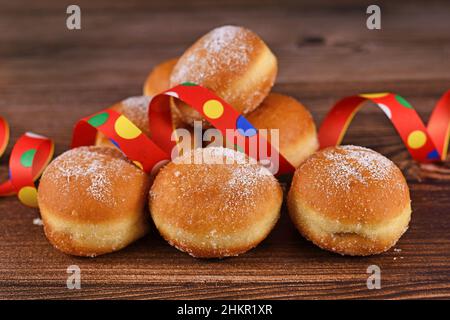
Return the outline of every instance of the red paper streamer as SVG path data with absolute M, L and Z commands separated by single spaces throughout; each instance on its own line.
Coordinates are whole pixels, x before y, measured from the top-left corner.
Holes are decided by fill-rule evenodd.
M 146 172 L 151 172 L 160 162 L 169 160 L 171 156 L 162 150 L 136 126 L 128 119 L 119 113 L 111 109 L 107 109 L 82 119 L 76 125 L 73 133 L 72 148 L 91 145 L 95 144 L 97 130 L 110 139 L 110 141 L 124 153 L 129 159 Z
M 9 179 L 5 182 L 0 184 L 0 196 L 9 196 L 17 194 L 20 201 L 24 204 L 30 207 L 37 207 L 37 190 L 35 186 L 35 182 L 40 176 L 45 168 L 53 157 L 54 147 L 52 140 L 42 136 L 31 133 L 24 133 L 19 139 L 13 147 L 9 161 Z M 0 157 L 3 154 L 9 141 L 9 128 L 8 124 L 4 118 L 0 117 Z
M 76 147 L 94 144 L 98 130 L 106 136 L 131 160 L 146 172 L 154 171 L 171 158 L 176 142 L 171 140 L 173 129 L 170 111 L 170 99 L 176 98 L 186 103 L 202 114 L 205 118 L 225 136 L 227 129 L 234 129 L 246 139 L 237 139 L 237 147 L 247 152 L 250 139 L 258 139 L 270 150 L 267 160 L 275 156 L 279 157 L 279 174 L 292 173 L 295 169 L 270 143 L 258 135 L 258 131 L 241 115 L 226 102 L 207 89 L 191 83 L 184 83 L 153 97 L 149 107 L 149 120 L 152 139 L 148 138 L 128 118 L 113 110 L 107 109 L 80 120 L 76 125 L 73 136 L 72 147 Z M 384 111 L 393 124 L 413 158 L 420 162 L 444 161 L 447 156 L 450 132 L 450 89 L 441 97 L 431 115 L 428 126 L 425 126 L 415 110 L 403 97 L 392 93 L 363 94 L 344 98 L 335 104 L 326 117 L 319 130 L 319 139 L 321 148 L 340 144 L 353 117 L 366 101 L 371 101 Z M 37 191 L 34 184 L 50 161 L 54 152 L 54 145 L 51 139 L 30 133 L 25 133 L 12 148 L 9 164 L 10 179 L 0 185 L 0 196 L 18 195 L 20 202 L 32 207 L 37 207 Z M 0 116 L 0 157 L 4 153 L 10 137 L 9 126 L 6 120 Z
M 72 147 L 91 145 L 95 143 L 97 131 L 105 135 L 131 160 L 148 173 L 157 169 L 163 163 L 171 159 L 171 154 L 177 142 L 171 140 L 173 129 L 170 110 L 170 99 L 175 98 L 181 100 L 199 112 L 215 127 L 221 131 L 224 136 L 227 129 L 237 130 L 245 139 L 237 139 L 238 148 L 248 153 L 250 140 L 255 139 L 260 142 L 259 148 L 264 144 L 269 152 L 265 159 L 256 159 L 270 161 L 274 156 L 279 158 L 279 169 L 277 174 L 291 173 L 295 168 L 265 139 L 259 136 L 257 131 L 248 121 L 226 102 L 207 89 L 192 83 L 184 83 L 155 96 L 152 100 L 149 107 L 149 120 L 152 139 L 147 137 L 130 121 L 125 117 L 117 112 L 110 109 L 105 110 L 83 119 L 76 124 L 73 136 Z
M 348 127 L 357 111 L 361 108 L 366 101 L 371 101 L 377 105 L 386 115 L 390 120 L 399 134 L 412 157 L 419 162 L 432 162 L 446 159 L 447 155 L 450 131 L 450 89 L 441 97 L 433 111 L 428 123 L 427 128 L 410 103 L 400 96 L 393 93 L 385 93 L 363 94 L 344 98 L 337 102 L 327 115 L 322 124 L 319 130 L 319 139 L 321 148 L 340 144 Z
M 251 143 L 258 143 L 258 148 L 264 148 L 268 150 L 267 155 L 263 153 L 257 152 L 256 157 L 258 161 L 264 160 L 268 163 L 274 158 L 278 158 L 278 167 L 277 175 L 292 173 L 295 169 L 268 141 L 258 134 L 258 130 L 252 126 L 248 120 L 225 101 L 206 88 L 200 86 L 192 83 L 184 83 L 166 91 L 154 97 L 151 102 L 149 110 L 149 122 L 153 140 L 164 150 L 169 153 L 175 147 L 175 142 L 171 141 L 171 137 L 173 129 L 171 124 L 170 101 L 173 98 L 179 99 L 189 105 L 202 115 L 206 120 L 222 133 L 223 137 L 226 137 L 227 130 L 236 131 L 243 139 L 236 139 L 236 147 L 251 156 L 249 148 Z

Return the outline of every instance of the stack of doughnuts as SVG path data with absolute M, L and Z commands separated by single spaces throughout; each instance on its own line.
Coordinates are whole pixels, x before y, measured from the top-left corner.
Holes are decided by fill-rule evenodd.
M 224 26 L 211 31 L 198 40 L 184 52 L 178 60 L 173 59 L 166 61 L 155 67 L 148 77 L 144 85 L 144 94 L 148 94 L 187 82 L 195 83 L 209 89 L 229 103 L 242 114 L 258 129 L 279 129 L 279 152 L 296 167 L 319 148 L 315 126 L 311 115 L 307 109 L 293 98 L 283 95 L 270 92 L 277 74 L 277 59 L 261 38 L 248 29 L 234 26 Z M 212 179 L 206 172 L 204 166 L 198 165 L 177 166 L 171 163 L 156 177 L 150 201 L 150 209 L 154 221 L 159 231 L 167 241 L 179 249 L 197 257 L 222 257 L 239 254 L 254 246 L 264 238 L 273 226 L 280 209 L 272 206 L 266 219 L 264 210 L 259 209 L 261 217 L 255 216 L 252 223 L 247 220 L 257 212 L 244 206 L 249 204 L 243 199 L 230 206 L 239 213 L 217 209 L 230 208 L 229 193 L 240 194 L 241 190 L 229 190 L 223 187 L 232 172 L 239 172 L 244 169 L 228 165 L 212 167 Z M 177 127 L 193 126 L 195 121 L 202 121 L 205 127 L 210 127 L 198 112 L 181 101 L 172 100 L 171 111 Z M 199 187 L 217 196 L 205 201 L 203 193 L 197 195 Z M 260 204 L 266 206 L 267 200 L 273 201 L 273 196 L 261 192 Z M 219 149 L 223 153 L 225 149 L 210 147 L 216 153 Z M 251 179 L 251 176 L 243 175 L 243 179 Z M 281 205 L 279 190 L 276 194 Z M 249 196 L 248 201 L 253 204 L 253 199 Z M 217 173 L 222 179 L 214 178 Z M 198 149 L 196 153 L 207 152 Z M 231 234 L 232 230 L 240 232 Z M 227 222 L 229 216 L 234 217 Z M 265 190 L 262 184 L 260 189 Z
M 144 94 L 150 95 L 168 89 L 173 86 L 186 82 L 192 82 L 210 89 L 244 115 L 258 129 L 279 129 L 279 152 L 296 168 L 301 162 L 318 149 L 318 141 L 315 125 L 310 113 L 302 104 L 292 97 L 270 92 L 275 80 L 277 72 L 277 59 L 261 38 L 253 32 L 245 28 L 234 26 L 224 26 L 215 29 L 206 34 L 189 47 L 179 59 L 173 59 L 162 62 L 151 71 L 144 85 Z M 174 100 L 171 107 L 172 114 L 175 127 L 185 128 L 193 125 L 194 121 L 203 120 L 200 114 L 194 109 L 179 101 Z M 210 126 L 204 122 L 205 127 Z
M 210 145 L 205 148 L 192 148 L 164 166 L 155 177 L 150 177 L 126 158 L 105 136 L 97 134 L 96 146 L 72 149 L 57 157 L 44 171 L 39 185 L 38 198 L 46 236 L 56 248 L 67 254 L 92 257 L 118 250 L 147 234 L 151 218 L 158 231 L 167 242 L 181 251 L 200 258 L 222 258 L 241 254 L 255 247 L 268 236 L 279 218 L 283 199 L 283 192 L 278 182 L 269 170 L 237 150 Z M 127 98 L 111 108 L 123 114 L 147 135 L 153 136 L 149 129 L 148 108 L 151 97 L 181 83 L 192 82 L 210 89 L 237 109 L 258 129 L 269 129 L 267 138 L 272 134 L 271 129 L 279 129 L 279 152 L 296 168 L 288 196 L 288 211 L 294 224 L 302 235 L 320 248 L 345 255 L 367 255 L 381 253 L 391 248 L 408 228 L 411 215 L 409 190 L 401 171 L 389 160 L 372 150 L 354 146 L 333 147 L 318 151 L 318 141 L 314 122 L 308 110 L 293 97 L 271 92 L 277 72 L 277 59 L 270 49 L 255 33 L 242 27 L 224 26 L 211 31 L 199 39 L 177 59 L 168 60 L 155 67 L 146 80 L 144 87 L 144 96 Z M 180 101 L 172 100 L 172 120 L 175 128 L 191 128 L 195 121 L 205 122 L 200 114 Z

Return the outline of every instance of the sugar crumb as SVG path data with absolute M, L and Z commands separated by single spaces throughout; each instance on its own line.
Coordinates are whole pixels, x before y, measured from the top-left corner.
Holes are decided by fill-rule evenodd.
M 43 226 L 43 223 L 42 219 L 38 218 L 34 218 L 36 219 L 33 219 L 33 224 L 39 226 Z

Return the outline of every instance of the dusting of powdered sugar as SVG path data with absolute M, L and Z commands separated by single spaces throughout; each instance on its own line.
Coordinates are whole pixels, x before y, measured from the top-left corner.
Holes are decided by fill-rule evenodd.
M 210 37 L 203 44 L 204 49 L 209 53 L 213 55 L 217 55 L 226 50 L 230 51 L 230 55 L 227 56 L 228 61 L 227 65 L 230 65 L 237 61 L 241 63 L 248 63 L 249 59 L 247 54 L 253 49 L 245 43 L 245 30 L 241 28 L 234 26 L 223 26 L 223 27 L 215 29 L 210 33 Z M 232 53 L 229 46 L 232 46 L 233 51 Z M 237 59 L 232 59 L 234 54 Z
M 241 164 L 250 163 L 254 164 L 255 160 L 251 159 L 241 152 L 238 152 L 229 148 L 219 147 L 210 147 L 206 148 L 198 148 L 187 152 L 181 156 L 173 160 L 174 163 L 195 164 Z
M 215 78 L 217 74 L 221 74 L 225 70 L 232 73 L 239 73 L 243 71 L 250 61 L 252 53 L 254 49 L 249 43 L 248 39 L 252 36 L 251 32 L 240 27 L 232 26 L 224 26 L 213 30 L 200 39 L 193 47 L 191 47 L 183 57 L 181 63 L 177 64 L 171 77 L 171 84 L 177 84 L 188 81 L 203 84 Z M 222 79 L 226 81 L 231 81 L 231 79 Z
M 33 221 L 33 225 L 39 226 L 43 226 L 43 222 L 42 219 L 38 218 L 34 218 Z
M 88 196 L 97 201 L 109 206 L 115 206 L 114 200 L 113 189 L 111 182 L 111 178 L 119 177 L 122 179 L 129 180 L 133 178 L 131 175 L 124 174 L 123 168 L 127 161 L 123 155 L 117 150 L 110 148 L 88 147 L 81 147 L 66 152 L 53 161 L 49 179 L 59 183 L 60 192 L 71 192 L 71 187 L 77 187 L 81 181 L 87 181 L 86 191 Z
M 149 105 L 153 97 L 147 96 L 133 96 L 135 97 L 130 97 L 122 101 L 122 106 L 120 110 L 124 115 L 146 134 L 148 134 L 149 127 L 148 120 L 148 111 Z
M 348 145 L 344 146 L 340 146 L 333 149 L 325 150 L 323 153 L 324 158 L 328 160 L 329 163 L 326 168 L 329 177 L 331 177 L 331 182 L 337 186 L 343 187 L 350 190 L 350 185 L 355 181 L 365 185 L 368 184 L 368 178 L 372 181 L 383 181 L 387 179 L 392 175 L 392 171 L 395 166 L 390 160 L 372 150 L 363 147 Z
M 267 59 L 265 63 L 259 58 L 267 49 L 264 43 L 256 34 L 249 30 L 238 26 L 222 26 L 209 32 L 192 45 L 179 59 L 172 72 L 169 85 L 174 86 L 186 82 L 192 82 L 203 86 L 213 91 L 219 96 L 234 106 L 239 111 L 245 114 L 256 108 L 262 101 L 268 93 L 274 82 L 277 68 L 275 58 Z M 181 114 L 185 121 L 201 120 L 201 116 L 195 111 L 188 112 L 184 109 Z M 274 64 L 268 62 L 274 60 Z M 244 85 L 239 85 L 242 81 Z
M 122 104 L 130 110 L 136 110 L 136 112 L 145 112 L 149 109 L 148 108 L 150 101 L 151 103 L 152 97 L 148 96 L 134 96 L 126 99 L 122 101 Z
M 262 166 L 256 165 L 242 165 L 235 168 L 232 173 L 230 178 L 225 184 L 225 189 L 232 193 L 237 193 L 237 197 L 240 199 L 248 199 L 250 202 L 255 190 L 255 186 L 260 182 L 262 178 L 267 177 L 272 175 L 268 169 Z M 233 194 L 229 195 L 233 197 Z
M 202 149 L 196 149 L 180 157 L 183 161 L 174 160 L 173 164 L 176 167 L 169 169 L 171 173 L 168 180 L 177 190 L 176 200 L 182 203 L 186 203 L 195 198 L 194 194 L 202 193 L 205 199 L 200 203 L 193 203 L 189 206 L 200 206 L 199 210 L 202 211 L 211 206 L 211 212 L 217 211 L 220 212 L 246 214 L 243 212 L 237 212 L 236 209 L 242 211 L 244 207 L 248 210 L 255 208 L 257 204 L 257 193 L 264 194 L 266 188 L 272 188 L 277 184 L 276 180 L 270 171 L 266 168 L 249 160 L 245 154 L 231 149 L 220 147 L 210 147 Z M 220 206 L 218 207 L 217 199 L 209 198 L 211 193 L 211 189 L 220 190 Z M 186 160 L 188 159 L 194 159 L 201 158 L 209 160 L 199 164 L 195 164 Z M 153 199 L 159 195 L 152 189 L 150 194 Z M 224 221 L 233 218 L 230 216 L 223 216 Z M 163 168 L 161 173 L 164 175 L 167 168 Z M 182 167 L 185 165 L 189 165 L 189 167 Z

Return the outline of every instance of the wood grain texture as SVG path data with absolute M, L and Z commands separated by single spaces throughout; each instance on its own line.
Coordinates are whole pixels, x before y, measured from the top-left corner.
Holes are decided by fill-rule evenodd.
M 443 1 L 382 2 L 382 31 L 370 31 L 365 28 L 365 11 L 368 1 L 317 1 L 300 3 L 296 1 L 149 1 L 76 1 L 82 8 L 82 31 L 68 31 L 65 27 L 65 10 L 70 1 L 0 1 L 0 113 L 11 122 L 13 142 L 25 131 L 31 130 L 55 138 L 57 154 L 67 149 L 73 124 L 81 117 L 106 107 L 125 97 L 140 94 L 143 82 L 150 68 L 161 60 L 177 56 L 194 40 L 213 27 L 225 24 L 243 24 L 262 36 L 278 56 L 280 67 L 276 90 L 299 98 L 311 111 L 318 125 L 334 101 L 346 95 L 371 91 L 392 91 L 407 97 L 426 121 L 438 97 L 450 87 L 450 3 Z M 413 162 L 389 122 L 378 109 L 368 107 L 356 118 L 343 142 L 370 147 L 388 156 L 402 168 L 411 189 L 413 216 L 410 228 L 393 250 L 378 256 L 359 258 L 342 257 L 319 249 L 302 238 L 295 230 L 283 209 L 282 218 L 270 236 L 254 250 L 240 257 L 222 260 L 196 260 L 167 245 L 155 232 L 118 253 L 91 259 L 69 257 L 53 249 L 46 240 L 41 227 L 32 224 L 39 212 L 22 207 L 14 197 L 0 199 L 0 299 L 68 298 L 96 299 L 113 298 L 145 299 L 150 298 L 273 298 L 277 299 L 366 298 L 450 298 L 450 163 L 422 166 Z M 66 289 L 66 268 L 73 263 L 81 267 L 82 290 Z M 374 263 L 382 269 L 382 290 L 368 290 L 366 268 Z M 6 178 L 7 156 L 0 159 L 0 178 Z

